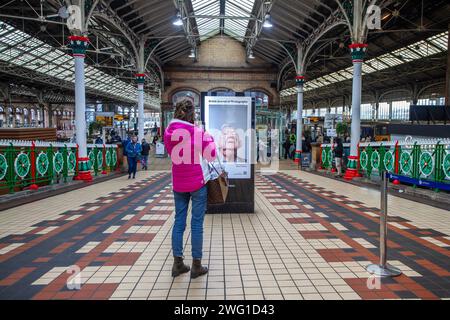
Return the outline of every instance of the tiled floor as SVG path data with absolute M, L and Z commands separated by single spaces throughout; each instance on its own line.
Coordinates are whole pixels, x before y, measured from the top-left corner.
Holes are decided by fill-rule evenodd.
M 403 275 L 393 279 L 383 279 L 379 287 L 364 269 L 367 264 L 378 261 L 378 192 L 295 170 L 285 170 L 273 175 L 256 175 L 256 212 L 252 214 L 218 214 L 206 216 L 204 238 L 204 262 L 211 269 L 206 276 L 191 280 L 187 274 L 174 279 L 170 275 L 172 261 L 170 235 L 173 217 L 173 198 L 170 187 L 171 176 L 167 171 L 150 171 L 138 173 L 138 180 L 128 180 L 123 177 L 11 209 L 0 213 L 0 298 L 9 299 L 217 299 L 237 300 L 248 299 L 428 299 L 450 298 L 450 212 L 396 197 L 389 197 L 389 262 L 403 271 Z M 185 237 L 185 255 L 190 263 L 190 235 L 187 229 Z M 163 159 L 156 164 L 162 167 L 166 165 Z M 289 168 L 292 164 L 284 163 L 282 168 Z

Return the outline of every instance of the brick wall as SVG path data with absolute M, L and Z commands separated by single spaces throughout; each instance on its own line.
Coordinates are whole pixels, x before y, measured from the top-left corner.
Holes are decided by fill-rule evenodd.
M 164 69 L 166 80 L 171 82 L 171 86 L 166 86 L 162 96 L 163 103 L 170 103 L 172 95 L 182 89 L 191 89 L 198 92 L 208 91 L 217 88 L 227 88 L 238 92 L 253 89 L 257 89 L 266 92 L 269 96 L 269 102 L 271 106 L 279 106 L 279 95 L 276 89 L 271 87 L 271 83 L 276 83 L 277 79 L 277 67 L 257 58 L 247 61 L 245 48 L 242 43 L 232 38 L 225 36 L 217 36 L 202 42 L 198 49 L 197 62 L 190 58 L 184 57 L 175 60 L 166 65 Z

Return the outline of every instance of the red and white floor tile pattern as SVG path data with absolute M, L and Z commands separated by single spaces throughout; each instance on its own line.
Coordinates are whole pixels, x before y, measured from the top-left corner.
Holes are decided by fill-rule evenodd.
M 212 299 L 218 300 L 267 299 L 427 299 L 450 298 L 449 243 L 448 217 L 438 209 L 427 206 L 428 214 L 417 212 L 425 206 L 403 199 L 389 198 L 396 211 L 390 218 L 389 229 L 390 263 L 403 271 L 403 276 L 382 281 L 379 289 L 370 289 L 367 285 L 368 274 L 364 267 L 378 259 L 378 215 L 376 193 L 349 185 L 308 174 L 290 171 L 272 176 L 258 176 L 256 184 L 256 212 L 252 214 L 218 214 L 206 216 L 204 230 L 204 262 L 211 269 L 207 275 L 193 280 L 186 274 L 174 279 L 169 275 L 172 264 L 171 233 L 174 206 L 169 173 L 140 173 L 141 178 L 135 181 L 120 178 L 27 205 L 12 209 L 0 214 L 0 221 L 6 225 L 0 228 L 0 297 L 8 299 L 22 298 L 33 299 Z M 190 235 L 188 226 L 185 237 L 185 259 L 190 262 Z M 80 284 L 80 290 L 69 290 L 66 284 L 70 277 Z

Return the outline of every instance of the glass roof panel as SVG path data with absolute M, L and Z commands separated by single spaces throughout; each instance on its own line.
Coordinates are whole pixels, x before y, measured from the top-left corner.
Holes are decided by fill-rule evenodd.
M 448 37 L 448 31 L 428 38 L 424 41 L 417 42 L 403 48 L 398 49 L 391 52 L 369 60 L 363 64 L 363 73 L 367 74 L 403 64 L 429 56 L 447 51 Z M 321 83 L 325 80 L 327 84 L 320 85 L 316 88 L 328 85 L 330 81 L 337 82 L 350 79 L 352 78 L 352 67 L 351 67 L 323 76 L 306 83 L 305 87 L 305 91 L 312 90 L 317 83 Z M 289 88 L 280 92 L 280 96 L 284 97 L 294 94 Z
M 444 33 L 428 38 L 429 42 L 441 48 L 441 49 L 446 51 L 447 50 L 448 42 L 448 33 Z
M 405 62 L 395 57 L 391 54 L 385 54 L 377 59 L 391 67 L 399 65 Z
M 221 30 L 221 21 L 223 21 L 223 32 L 242 41 L 247 29 L 250 17 L 254 6 L 255 0 L 225 0 L 223 11 L 221 11 L 221 1 L 213 0 L 191 0 L 197 24 L 200 40 L 204 40 L 220 32 Z M 227 17 L 237 17 L 234 19 L 220 19 L 221 13 Z
M 228 16 L 241 17 L 234 19 L 225 19 L 224 24 L 225 32 L 232 33 L 229 35 L 235 36 L 238 40 L 242 40 L 246 33 L 249 20 L 240 18 L 250 18 L 253 8 L 255 1 L 253 0 L 227 0 L 225 7 L 225 15 Z
M 191 0 L 195 16 L 196 15 L 209 16 L 220 16 L 220 1 L 212 0 Z M 220 31 L 220 20 L 216 18 L 196 18 L 198 30 L 200 36 L 200 40 L 203 40 Z
M 0 60 L 60 79 L 74 83 L 74 62 L 72 57 L 68 54 L 59 49 L 53 48 L 44 42 L 25 33 L 3 22 L 4 29 L 0 30 Z M 137 89 L 134 83 L 127 83 L 112 76 L 100 70 L 88 65 L 85 69 L 85 77 L 86 89 L 99 90 L 102 94 L 111 95 L 120 98 L 129 102 L 135 102 L 137 99 Z M 144 102 L 158 109 L 160 103 L 159 99 L 144 93 Z

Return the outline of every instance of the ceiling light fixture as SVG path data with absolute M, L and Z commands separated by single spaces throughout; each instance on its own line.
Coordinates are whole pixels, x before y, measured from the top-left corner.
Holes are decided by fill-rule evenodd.
M 182 26 L 183 24 L 183 23 L 180 12 L 177 12 L 176 18 L 173 23 L 173 25 L 178 26 Z
M 191 58 L 195 58 L 196 57 L 195 50 L 192 48 L 188 57 Z
M 271 18 L 270 14 L 266 14 L 265 19 L 263 25 L 264 28 L 272 28 L 273 26 L 272 21 L 271 23 Z
M 384 20 L 385 20 L 391 16 L 391 14 L 392 13 L 388 12 L 384 14 L 381 19 Z
M 253 52 L 251 49 L 248 55 L 248 59 L 255 59 L 254 54 L 253 56 Z

